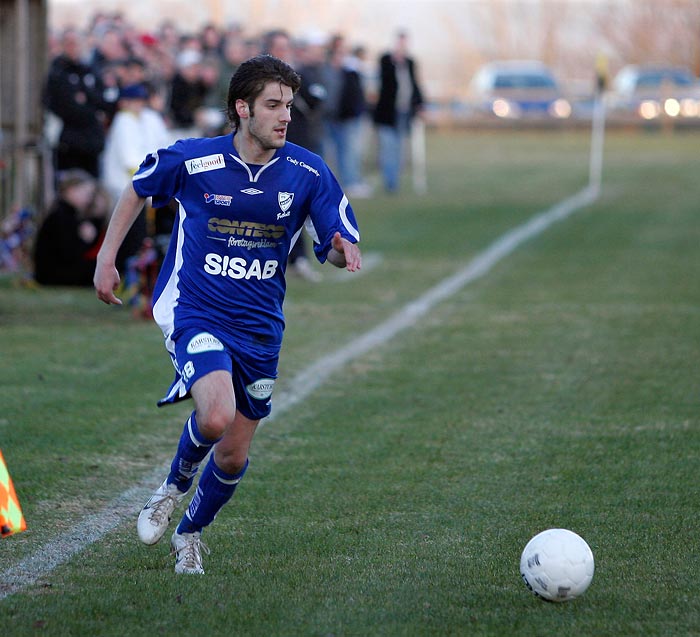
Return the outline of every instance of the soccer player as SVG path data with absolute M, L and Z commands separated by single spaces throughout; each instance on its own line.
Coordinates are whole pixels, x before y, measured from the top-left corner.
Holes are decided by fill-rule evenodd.
M 285 269 L 288 253 L 305 224 L 312 234 L 316 259 L 353 272 L 361 268 L 358 227 L 351 207 L 332 173 L 320 157 L 285 140 L 291 105 L 301 80 L 291 67 L 277 58 L 265 55 L 245 61 L 231 78 L 226 111 L 234 133 L 218 137 L 181 140 L 146 157 L 117 203 L 98 257 L 94 280 L 98 298 L 108 304 L 122 304 L 115 294 L 120 278 L 114 262 L 119 246 L 148 196 L 156 207 L 176 201 L 178 217 L 154 292 L 153 314 L 162 331 L 176 371 L 175 380 L 160 405 L 192 397 L 195 407 L 185 424 L 168 476 L 153 494 L 139 515 L 137 527 L 141 541 L 154 545 L 165 534 L 174 511 L 192 485 L 200 463 L 212 451 L 188 507 L 171 538 L 176 573 L 203 573 L 201 533 L 232 496 L 248 467 L 248 450 L 259 421 L 270 413 L 284 322 Z

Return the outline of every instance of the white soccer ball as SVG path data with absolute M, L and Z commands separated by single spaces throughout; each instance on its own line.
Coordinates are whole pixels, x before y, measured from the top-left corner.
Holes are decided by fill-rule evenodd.
M 537 596 L 545 600 L 560 602 L 574 599 L 581 596 L 588 588 L 592 580 L 594 572 L 594 558 L 588 543 L 571 530 L 555 528 L 546 530 L 534 536 L 526 545 L 521 555 L 520 568 L 521 575 L 528 588 Z

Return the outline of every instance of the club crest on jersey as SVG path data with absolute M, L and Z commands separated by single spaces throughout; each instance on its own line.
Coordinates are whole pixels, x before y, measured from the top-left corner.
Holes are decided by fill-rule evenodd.
M 187 160 L 184 162 L 187 170 L 190 175 L 208 171 L 220 169 L 225 167 L 225 162 L 223 154 L 219 153 Z
M 292 204 L 294 197 L 294 193 L 282 192 L 278 192 L 278 203 L 282 211 L 281 213 L 278 213 L 277 218 L 278 219 L 289 216 L 290 214 L 289 210 Z

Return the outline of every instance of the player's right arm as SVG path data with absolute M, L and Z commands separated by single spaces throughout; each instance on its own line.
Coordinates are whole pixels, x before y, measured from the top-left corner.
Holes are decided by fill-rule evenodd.
M 98 298 L 107 304 L 117 304 L 121 306 L 122 302 L 114 293 L 120 282 L 120 277 L 115 264 L 118 251 L 128 232 L 143 207 L 145 200 L 137 194 L 130 182 L 123 191 L 111 217 L 103 243 L 98 254 L 94 278 L 93 280 Z

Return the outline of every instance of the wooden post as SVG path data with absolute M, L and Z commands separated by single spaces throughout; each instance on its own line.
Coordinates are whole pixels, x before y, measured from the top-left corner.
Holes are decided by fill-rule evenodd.
M 14 94 L 15 98 L 14 110 L 15 128 L 13 151 L 13 163 L 14 167 L 13 190 L 14 198 L 13 205 L 20 207 L 27 205 L 27 175 L 26 150 L 28 139 L 28 116 L 29 112 L 28 95 L 29 80 L 27 46 L 30 40 L 29 35 L 29 13 L 28 0 L 15 0 L 15 18 L 16 22 L 15 39 L 15 54 L 14 58 L 15 70 Z

